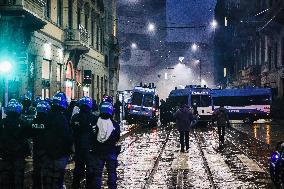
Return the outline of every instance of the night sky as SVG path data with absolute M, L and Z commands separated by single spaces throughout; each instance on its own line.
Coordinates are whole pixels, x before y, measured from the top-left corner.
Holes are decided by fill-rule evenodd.
M 197 42 L 208 43 L 210 35 L 210 23 L 214 17 L 214 11 L 216 0 L 167 0 L 167 27 L 176 26 L 180 27 L 184 26 L 197 27 L 196 29 L 191 28 L 183 29 L 168 29 L 167 34 L 167 41 L 172 42 L 185 42 L 183 41 L 192 42 Z M 206 28 L 198 28 L 200 26 L 209 26 Z

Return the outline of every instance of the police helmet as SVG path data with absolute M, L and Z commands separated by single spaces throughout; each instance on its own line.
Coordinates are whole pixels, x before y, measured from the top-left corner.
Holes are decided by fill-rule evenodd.
M 113 97 L 111 96 L 105 95 L 103 98 L 103 102 L 109 102 L 109 103 L 113 104 Z
M 20 114 L 21 113 L 23 108 L 21 103 L 20 103 L 15 99 L 11 99 L 8 104 L 7 107 L 6 111 L 8 112 L 6 113 L 13 112 Z
M 21 102 L 24 107 L 28 107 L 31 106 L 31 102 L 32 102 L 30 97 L 28 95 L 25 95 L 21 96 Z
M 111 103 L 107 102 L 103 102 L 100 107 L 100 113 L 102 113 L 110 115 L 114 114 L 113 113 L 113 105 Z
M 89 97 L 83 96 L 85 97 L 82 97 L 79 101 L 79 107 L 82 107 L 84 105 L 91 109 L 93 106 L 92 99 Z
M 67 109 L 68 105 L 67 99 L 65 94 L 62 92 L 58 92 L 58 93 L 54 95 L 52 101 L 52 105 L 62 107 L 63 109 Z
M 52 99 L 49 98 L 45 98 L 45 101 L 49 103 L 49 105 L 52 105 Z
M 41 97 L 37 96 L 33 102 L 33 106 L 36 107 L 38 103 L 42 101 Z
M 51 109 L 51 108 L 48 102 L 44 101 L 41 101 L 37 104 L 36 109 L 38 113 L 48 113 Z

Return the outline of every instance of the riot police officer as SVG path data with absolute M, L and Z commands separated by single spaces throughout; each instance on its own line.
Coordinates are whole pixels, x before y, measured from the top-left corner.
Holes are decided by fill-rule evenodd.
M 44 136 L 44 142 L 45 140 L 44 149 L 46 154 L 44 158 L 43 171 L 43 185 L 45 189 L 59 189 L 63 188 L 65 169 L 68 163 L 69 157 L 72 152 L 72 133 L 67 120 L 65 113 L 66 109 L 68 105 L 66 96 L 63 92 L 58 92 L 53 98 L 52 103 L 51 110 L 47 117 L 47 123 Z
M 21 119 L 20 120 L 20 115 L 22 111 L 22 106 L 17 100 L 13 99 L 8 102 L 6 111 L 7 117 L 3 119 L 0 125 L 0 189 L 8 189 L 13 188 L 22 189 L 23 187 L 24 180 L 25 158 L 28 156 L 30 152 L 27 137 L 28 139 L 27 131 Z
M 32 107 L 32 103 L 31 98 L 26 95 L 25 95 L 21 97 L 21 102 L 23 106 L 23 110 L 21 116 L 22 121 L 23 119 L 24 124 L 28 125 L 32 125 L 31 124 L 36 115 L 36 111 L 34 107 Z
M 41 189 L 42 187 L 42 169 L 45 152 L 44 149 L 44 133 L 47 123 L 47 118 L 49 111 L 50 113 L 51 108 L 48 102 L 44 101 L 40 101 L 36 106 L 37 113 L 37 117 L 36 118 L 33 122 L 31 126 L 31 135 L 33 142 L 33 188 L 36 189 Z
M 95 154 L 94 152 L 95 168 L 95 189 L 100 189 L 102 184 L 102 176 L 104 165 L 106 165 L 108 175 L 108 179 L 107 183 L 109 189 L 117 189 L 116 179 L 117 181 L 117 175 L 116 170 L 118 162 L 117 161 L 118 151 L 116 147 L 116 143 L 120 137 L 120 128 L 119 124 L 113 121 L 112 117 L 113 111 L 113 107 L 111 103 L 107 102 L 103 102 L 100 107 L 100 115 L 95 126 L 93 128 L 95 132 L 95 140 L 94 146 Z
M 73 130 L 74 141 L 75 147 L 75 168 L 73 174 L 73 186 L 72 184 L 73 189 L 80 189 L 80 183 L 81 179 L 85 174 L 86 169 L 86 189 L 94 189 L 94 162 L 93 155 L 92 150 L 93 152 L 94 134 L 92 128 L 92 126 L 96 124 L 95 117 L 91 112 L 93 106 L 91 97 L 82 97 L 79 101 L 80 112 L 72 117 L 71 123 L 71 127 Z

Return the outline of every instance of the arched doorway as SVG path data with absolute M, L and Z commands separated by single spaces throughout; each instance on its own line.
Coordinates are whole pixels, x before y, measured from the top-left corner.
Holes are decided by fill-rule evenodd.
M 66 65 L 66 69 L 65 78 L 66 78 L 65 82 L 65 86 L 66 92 L 65 90 L 66 96 L 68 99 L 68 101 L 72 101 L 70 100 L 74 98 L 74 72 L 73 65 L 71 61 L 69 61 Z

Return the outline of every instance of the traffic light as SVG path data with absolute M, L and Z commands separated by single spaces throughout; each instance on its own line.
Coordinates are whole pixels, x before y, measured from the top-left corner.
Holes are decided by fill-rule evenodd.
M 84 79 L 83 84 L 87 84 L 88 85 L 92 84 L 92 71 L 90 70 L 84 70 Z

